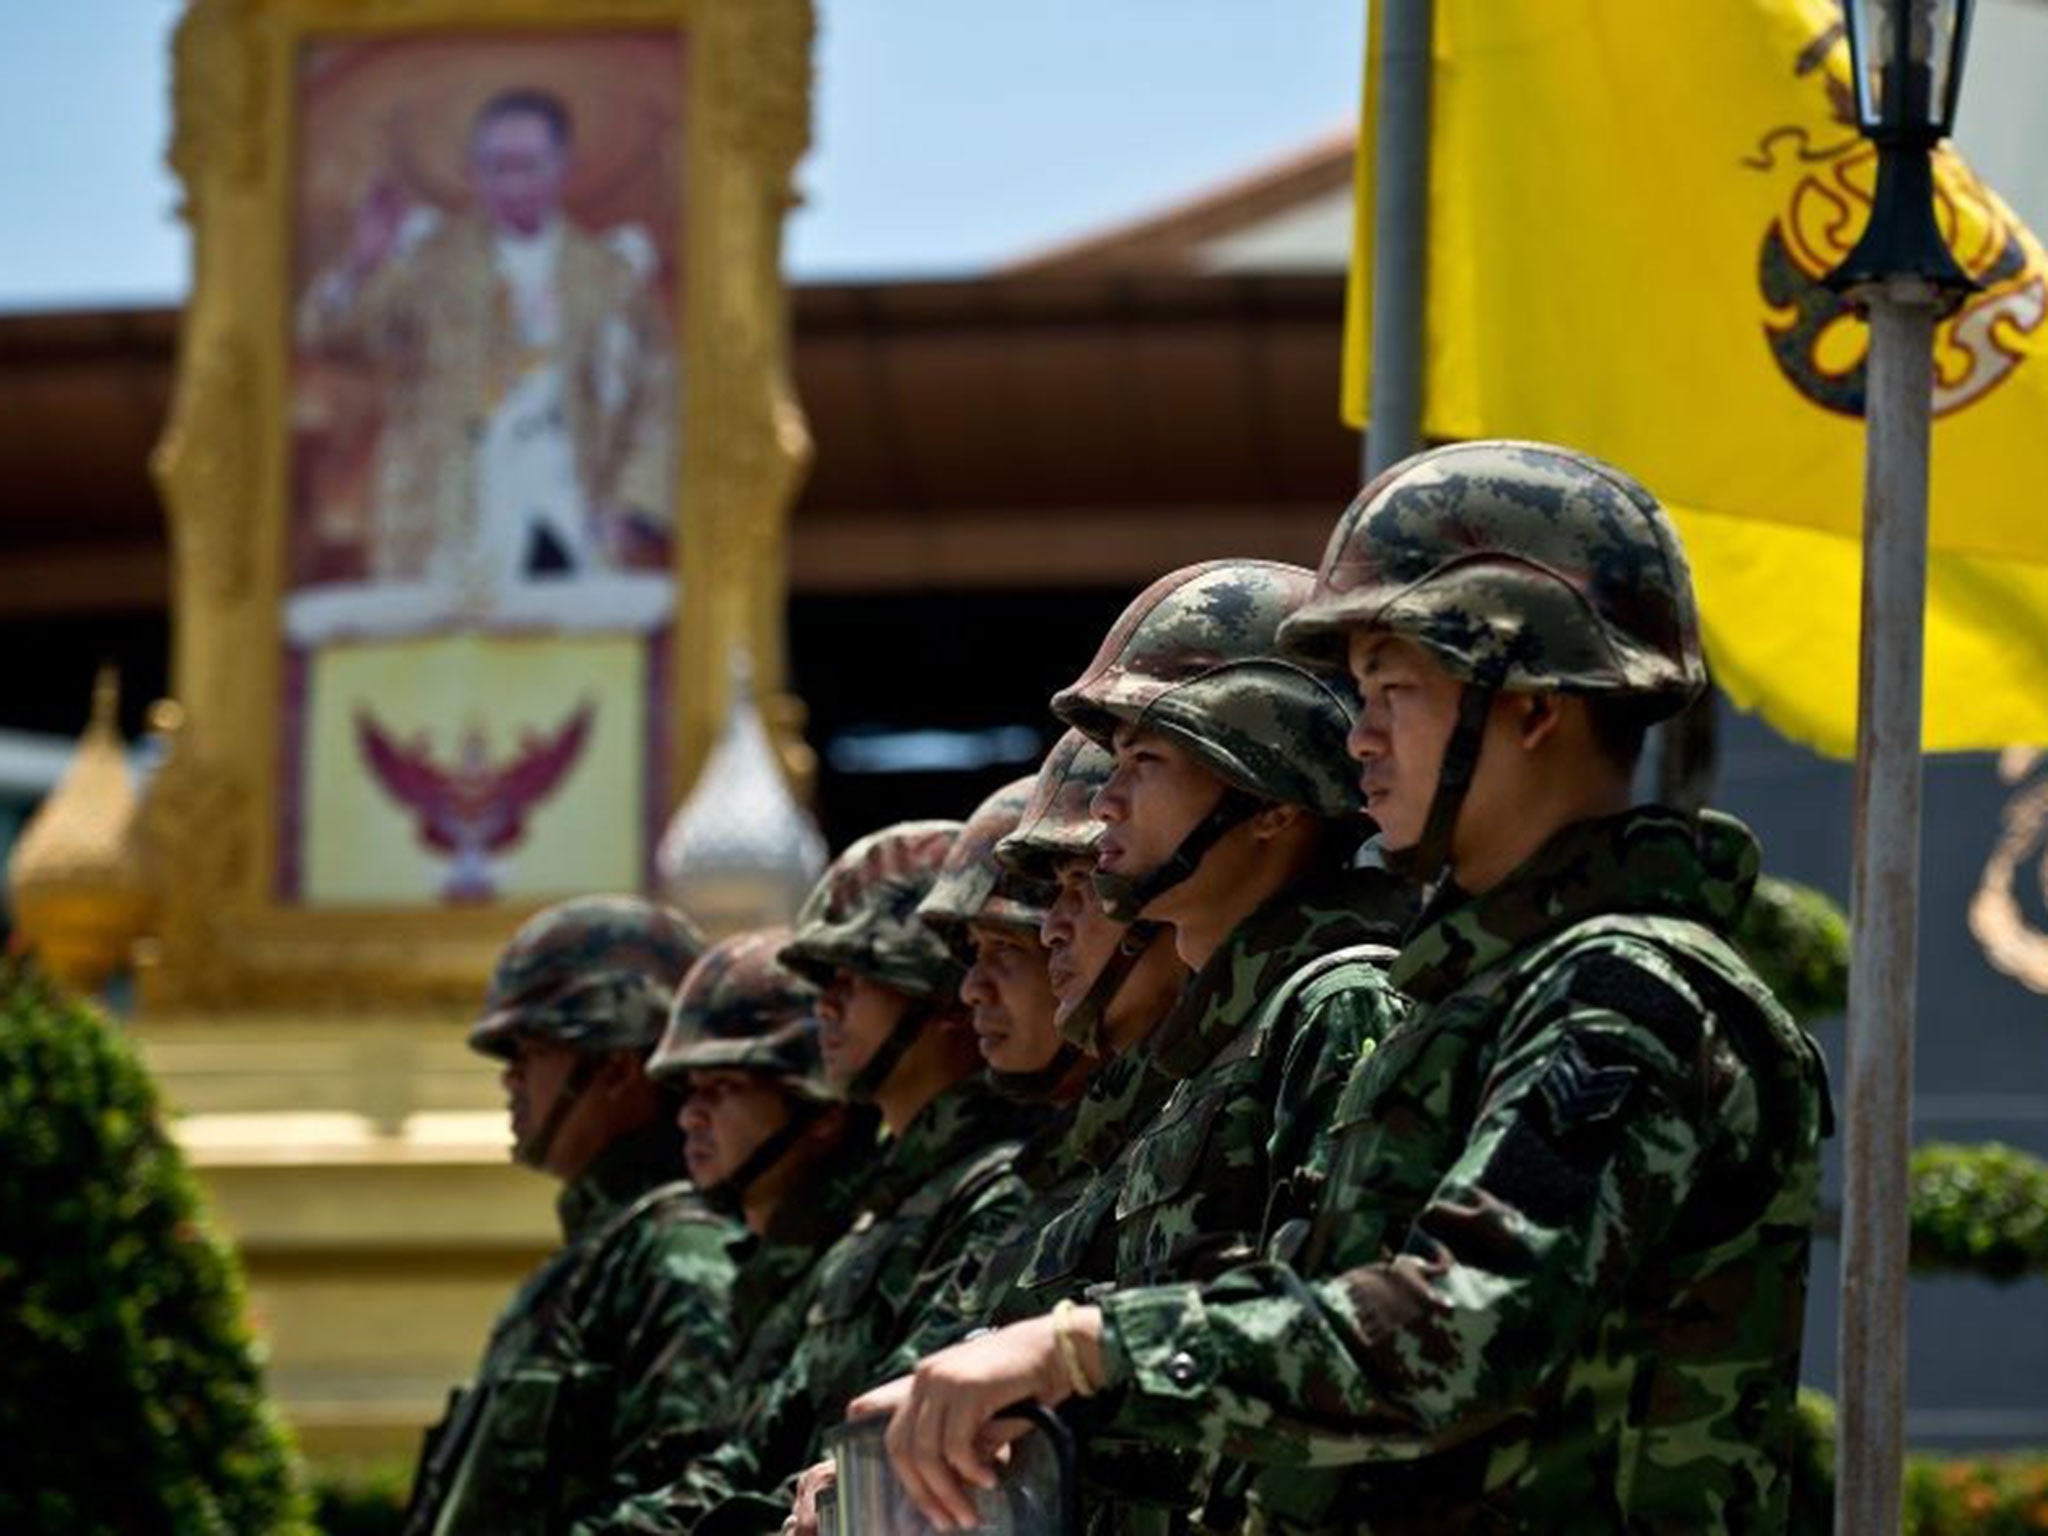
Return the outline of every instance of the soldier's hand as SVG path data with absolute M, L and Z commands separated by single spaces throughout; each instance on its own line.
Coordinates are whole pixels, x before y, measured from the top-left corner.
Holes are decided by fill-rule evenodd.
M 851 1403 L 849 1418 L 884 1411 L 893 1415 L 884 1442 L 904 1489 L 931 1523 L 941 1529 L 968 1530 L 977 1524 L 972 1490 L 995 1487 L 1001 1447 L 1028 1430 L 1020 1421 L 996 1421 L 996 1415 L 1008 1405 L 1028 1398 L 1053 1408 L 1073 1393 L 1073 1383 L 1060 1354 L 1051 1316 L 1038 1317 L 994 1331 L 925 1358 L 910 1377 L 891 1382 Z M 1100 1379 L 1098 1310 L 1076 1309 L 1069 1323 L 1083 1345 L 1083 1363 Z
M 817 1500 L 821 1493 L 836 1485 L 836 1464 L 828 1459 L 809 1467 L 800 1474 L 791 1515 L 782 1528 L 794 1536 L 818 1536 Z

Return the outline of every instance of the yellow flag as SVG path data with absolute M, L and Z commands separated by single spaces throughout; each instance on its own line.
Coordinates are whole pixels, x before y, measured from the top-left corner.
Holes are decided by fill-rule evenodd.
M 1645 481 L 1675 514 L 1693 561 L 1711 660 L 1722 688 L 1792 738 L 1840 755 L 1854 748 L 1866 329 L 1820 282 L 1861 233 L 1875 181 L 1875 153 L 1855 130 L 1840 8 L 1829 0 L 1730 0 L 1678 7 L 1633 0 L 1436 0 L 1424 428 L 1431 437 L 1519 436 L 1561 441 L 1610 459 Z M 1925 740 L 1932 751 L 2048 741 L 2048 258 L 2032 234 L 1952 153 L 1938 163 L 1939 219 L 1960 262 L 1984 285 L 1937 332 Z M 1367 396 L 1370 155 L 1360 155 L 1360 223 L 1347 337 L 1344 412 L 1361 425 Z

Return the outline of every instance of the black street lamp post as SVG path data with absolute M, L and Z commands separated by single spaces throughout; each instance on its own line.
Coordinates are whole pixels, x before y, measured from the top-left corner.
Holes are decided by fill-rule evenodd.
M 1879 149 L 1878 175 L 1871 214 L 1861 240 L 1828 281 L 1864 307 L 1871 331 L 1866 383 L 1866 453 L 1851 962 L 1846 1047 L 1845 1169 L 1836 1526 L 1837 1536 L 1894 1536 L 1900 1528 L 1903 1454 L 1910 1130 L 1919 871 L 1922 695 L 1934 326 L 1973 285 L 1946 247 L 1937 218 L 1931 153 L 1954 123 L 1971 0 L 1846 0 L 1859 125 Z

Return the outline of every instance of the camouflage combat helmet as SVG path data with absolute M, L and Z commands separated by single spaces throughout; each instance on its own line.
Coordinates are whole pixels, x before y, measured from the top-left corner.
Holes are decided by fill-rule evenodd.
M 704 937 L 682 913 L 633 897 L 579 897 L 542 910 L 520 928 L 499 959 L 488 988 L 482 1017 L 472 1026 L 467 1041 L 475 1051 L 504 1059 L 513 1055 L 520 1035 L 536 1036 L 569 1044 L 591 1053 L 625 1049 L 650 1050 L 662 1034 L 676 987 L 704 948 Z
M 1074 858 L 1093 858 L 1105 827 L 1092 810 L 1092 801 L 1114 770 L 1114 757 L 1082 732 L 1070 729 L 1057 741 L 1032 782 L 1031 794 L 1019 817 L 1016 828 L 996 844 L 995 855 L 1000 863 L 1024 878 L 1049 883 L 1055 880 L 1060 863 Z
M 1052 748 L 1033 783 L 1032 794 L 1014 831 L 996 846 L 996 858 L 1011 870 L 1053 885 L 1063 862 L 1093 858 L 1105 828 L 1092 809 L 1093 799 L 1110 778 L 1115 766 L 1113 755 L 1077 730 L 1068 730 Z M 1058 1025 L 1066 1041 L 1093 1056 L 1104 1054 L 1103 1029 L 1108 1008 L 1132 970 L 1160 931 L 1157 923 L 1129 922 L 1115 952 L 1104 963 L 1084 996 L 1061 1008 Z
M 897 823 L 856 841 L 834 861 L 805 900 L 794 925 L 794 936 L 779 954 L 783 963 L 824 987 L 841 967 L 913 997 L 952 999 L 963 969 L 949 947 L 917 915 L 919 905 L 931 890 L 962 826 L 960 822 L 932 820 Z
M 771 1078 L 791 1093 L 816 1100 L 833 1097 L 824 1083 L 818 1038 L 817 987 L 779 961 L 778 954 L 792 936 L 789 928 L 774 927 L 735 934 L 712 945 L 691 968 L 677 991 L 666 1030 L 647 1065 L 648 1075 L 663 1084 L 676 1083 L 693 1070 L 747 1070 Z
M 1279 655 L 1279 625 L 1310 593 L 1314 576 L 1304 568 L 1270 561 L 1227 560 L 1188 566 L 1153 583 L 1124 611 L 1081 678 L 1052 698 L 1053 713 L 1107 748 L 1119 724 L 1153 729 L 1171 738 L 1223 781 L 1226 794 L 1160 867 L 1141 875 L 1100 872 L 1095 881 L 1108 912 L 1125 921 L 1136 919 L 1160 895 L 1191 876 L 1213 845 L 1265 805 L 1288 802 L 1330 819 L 1354 816 L 1362 809 L 1358 783 L 1344 746 L 1355 714 L 1349 691 Z
M 806 899 L 794 924 L 794 937 L 780 952 L 781 962 L 820 985 L 828 987 L 841 968 L 912 998 L 889 1037 L 878 1045 L 845 1090 L 854 1101 L 870 1101 L 932 1014 L 954 1005 L 964 968 L 952 948 L 917 915 L 962 827 L 959 822 L 930 820 L 898 823 L 856 841 L 836 859 Z
M 1037 931 L 1044 919 L 1051 894 L 1044 881 L 1021 875 L 1005 867 L 996 857 L 997 846 L 1015 831 L 1035 784 L 1035 776 L 1009 782 L 986 799 L 966 820 L 930 891 L 918 907 L 918 916 L 961 952 L 964 946 L 966 925 L 976 922 Z
M 1288 652 L 1318 665 L 1343 667 L 1348 631 L 1364 626 L 1401 634 L 1428 648 L 1453 674 L 1495 690 L 1627 696 L 1641 702 L 1646 719 L 1676 712 L 1701 691 L 1706 682 L 1692 582 L 1683 548 L 1657 500 L 1629 476 L 1583 453 L 1532 442 L 1480 441 L 1445 446 L 1407 459 L 1372 481 L 1343 514 L 1327 546 L 1312 596 L 1281 628 Z
M 1355 708 L 1347 693 L 1280 654 L 1278 627 L 1311 593 L 1314 577 L 1306 568 L 1262 560 L 1218 560 L 1183 568 L 1153 583 L 1124 611 L 1082 677 L 1052 698 L 1053 713 L 1107 748 L 1119 723 L 1155 729 L 1174 738 L 1226 782 L 1263 801 L 1297 804 L 1330 818 L 1359 811 L 1358 783 L 1343 749 Z

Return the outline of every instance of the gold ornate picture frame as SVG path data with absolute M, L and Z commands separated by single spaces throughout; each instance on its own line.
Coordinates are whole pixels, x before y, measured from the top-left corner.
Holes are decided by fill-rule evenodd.
M 628 644 L 589 653 L 626 669 L 619 697 L 646 698 L 647 753 L 613 753 L 614 780 L 583 776 L 578 826 L 639 816 L 635 859 L 644 885 L 656 822 L 683 797 L 723 715 L 735 649 L 751 653 L 757 687 L 780 684 L 785 525 L 809 445 L 789 384 L 780 231 L 809 126 L 809 0 L 193 0 L 177 32 L 174 167 L 184 185 L 196 256 L 170 421 L 155 459 L 173 546 L 173 683 L 180 723 L 148 797 L 145 828 L 157 913 L 139 977 L 146 1011 L 438 1009 L 468 1005 L 514 924 L 551 893 L 519 887 L 476 850 L 456 858 L 444 828 L 432 848 L 451 871 L 442 889 L 408 901 L 360 848 L 344 800 L 307 810 L 315 724 L 328 753 L 372 764 L 410 808 L 433 798 L 404 786 L 454 753 L 574 757 L 590 714 L 562 614 L 648 640 L 642 665 Z M 579 260 L 623 294 L 637 280 L 670 327 L 637 327 L 622 296 L 580 331 L 575 299 L 539 299 L 551 362 L 523 373 L 439 344 L 470 311 L 433 292 L 409 311 L 443 374 L 413 364 L 406 392 L 378 396 L 344 366 L 322 394 L 311 313 L 407 250 L 454 250 L 471 214 L 446 187 L 483 153 L 478 129 L 524 81 L 489 61 L 530 56 L 589 122 L 583 207 L 626 208 L 643 238 Z M 636 515 L 661 475 L 640 475 L 640 501 L 605 507 L 603 561 L 579 545 L 596 516 L 565 519 L 532 502 L 553 461 L 495 458 L 502 493 L 433 523 L 432 444 L 517 443 L 532 426 L 582 478 L 605 437 L 585 399 L 665 401 L 667 522 Z M 417 718 L 391 726 L 360 701 L 365 678 L 411 678 L 437 665 L 450 717 L 433 743 Z M 363 167 L 384 152 L 413 187 L 406 217 L 338 219 L 338 198 L 376 204 Z M 526 694 L 531 677 L 535 734 L 493 747 L 460 717 Z M 674 133 L 635 126 L 615 104 L 660 78 L 672 59 Z M 495 265 L 517 310 L 519 245 L 482 242 L 475 260 Z M 322 158 L 337 121 L 371 125 L 381 147 Z M 427 424 L 466 389 L 490 400 L 435 438 Z M 348 700 L 326 683 L 301 721 L 309 666 L 354 679 Z M 446 654 L 454 636 L 490 653 L 490 666 L 466 675 Z M 486 541 L 460 518 L 510 533 L 511 564 L 479 555 Z M 565 216 L 557 269 L 594 244 Z M 589 584 L 535 577 L 549 559 L 583 572 Z M 343 872 L 312 878 L 300 866 L 318 858 Z M 592 477 L 560 503 L 584 509 Z M 624 809 L 606 799 L 633 791 L 648 804 Z M 567 340 L 589 334 L 587 367 Z

